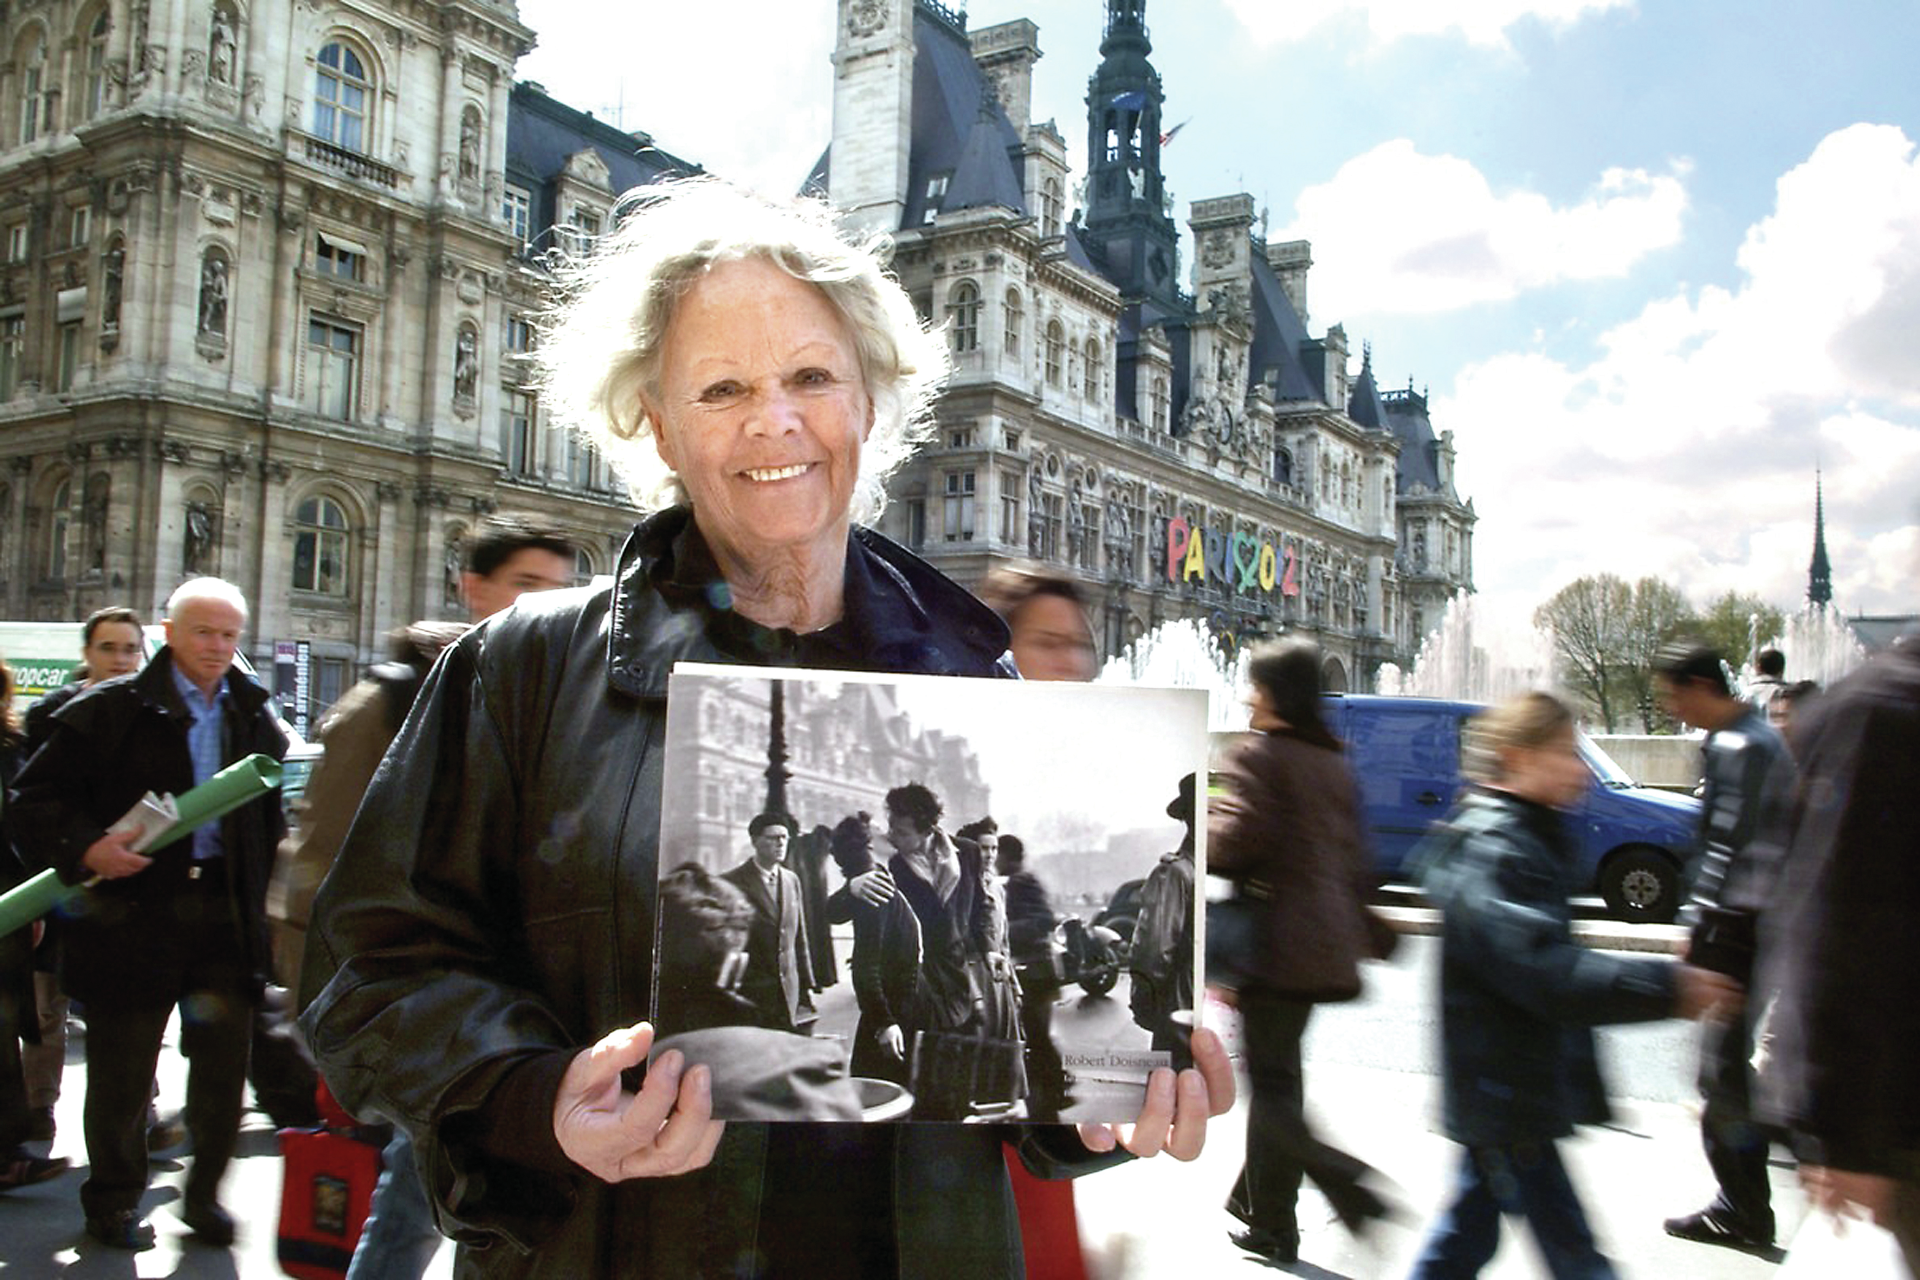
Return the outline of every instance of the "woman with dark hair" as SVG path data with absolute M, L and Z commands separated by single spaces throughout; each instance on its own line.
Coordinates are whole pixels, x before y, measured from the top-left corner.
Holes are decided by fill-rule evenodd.
M 1256 953 L 1241 964 L 1248 975 L 1238 994 L 1251 1090 L 1246 1159 L 1226 1207 L 1248 1227 L 1231 1238 L 1238 1246 L 1273 1263 L 1297 1261 L 1299 1239 L 1294 1207 L 1303 1175 L 1312 1177 L 1348 1230 L 1359 1231 L 1387 1208 L 1361 1180 L 1374 1172 L 1363 1162 L 1316 1139 L 1304 1118 L 1301 1042 L 1315 1003 L 1351 1000 L 1361 992 L 1358 961 L 1385 951 L 1365 902 L 1372 879 L 1357 790 L 1339 744 L 1320 718 L 1320 653 L 1310 644 L 1295 642 L 1256 650 L 1249 665 L 1252 736 L 1232 754 L 1223 771 L 1226 792 L 1209 801 L 1208 870 L 1261 889 L 1269 903 Z

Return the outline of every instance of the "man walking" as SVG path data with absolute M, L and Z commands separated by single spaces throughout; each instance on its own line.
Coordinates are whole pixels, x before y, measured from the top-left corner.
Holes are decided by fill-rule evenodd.
M 218 1186 L 237 1143 L 253 1010 L 268 963 L 263 902 L 273 849 L 284 829 L 278 793 L 261 796 L 150 858 L 127 847 L 132 835 L 107 830 L 147 792 L 181 794 L 247 754 L 285 755 L 286 741 L 268 707 L 268 692 L 232 665 L 247 619 L 247 602 L 233 585 L 211 576 L 185 582 L 167 602 L 166 645 L 137 676 L 90 688 L 56 712 L 48 741 L 21 773 L 13 815 L 15 839 L 31 864 L 55 867 L 64 882 L 94 884 L 65 928 L 63 988 L 88 1008 L 88 1081 L 83 1123 L 91 1170 L 80 1194 L 90 1236 L 113 1247 L 144 1250 L 155 1238 L 138 1207 L 148 1182 L 145 1114 L 165 1028 L 177 1005 L 182 1009 L 182 1047 L 189 1061 L 186 1118 L 194 1149 L 179 1216 L 199 1239 L 224 1248 L 234 1239 L 234 1221 L 217 1202 Z
M 812 987 L 811 959 L 801 929 L 800 883 L 797 876 L 783 865 L 791 833 L 791 818 L 763 812 L 750 821 L 748 831 L 754 851 L 750 859 L 722 874 L 724 878 L 741 890 L 754 909 L 747 942 L 747 962 L 738 993 L 756 1008 L 762 1026 L 791 1032 L 799 1027 L 800 1006 Z
M 1760 879 L 1755 863 L 1771 790 L 1789 786 L 1791 768 L 1782 739 L 1757 708 L 1732 693 L 1720 654 L 1702 645 L 1681 643 L 1663 649 L 1653 663 L 1661 704 L 1675 717 L 1706 731 L 1700 846 L 1691 875 L 1691 898 L 1682 917 L 1695 928 L 1690 958 L 1748 985 L 1759 904 L 1738 907 L 1740 882 Z M 1771 1249 L 1775 1228 L 1767 1166 L 1769 1139 L 1752 1110 L 1754 1025 L 1761 1012 L 1750 1002 L 1739 1016 L 1703 1023 L 1700 1080 L 1705 1103 L 1701 1124 L 1706 1157 L 1719 1185 L 1716 1197 L 1705 1209 L 1664 1222 L 1669 1235 L 1744 1250 Z

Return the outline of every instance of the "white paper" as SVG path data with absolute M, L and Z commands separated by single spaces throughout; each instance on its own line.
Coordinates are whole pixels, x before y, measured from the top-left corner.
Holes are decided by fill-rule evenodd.
M 142 852 L 179 820 L 178 807 L 173 795 L 148 792 L 120 819 L 109 828 L 111 833 L 130 832 L 139 833 L 127 846 L 133 851 Z

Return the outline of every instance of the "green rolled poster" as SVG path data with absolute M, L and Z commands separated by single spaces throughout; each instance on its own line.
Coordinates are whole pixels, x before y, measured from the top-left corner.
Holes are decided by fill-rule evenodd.
M 207 781 L 174 800 L 175 818 L 159 835 L 143 845 L 136 841 L 139 851 L 150 854 L 280 785 L 283 766 L 266 754 L 255 753 L 224 768 Z M 4 936 L 42 916 L 81 891 L 82 886 L 65 886 L 53 870 L 48 868 L 0 897 L 0 936 Z

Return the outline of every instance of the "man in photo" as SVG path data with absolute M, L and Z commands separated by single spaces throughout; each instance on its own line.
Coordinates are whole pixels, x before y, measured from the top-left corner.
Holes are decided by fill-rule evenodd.
M 798 877 L 783 865 L 791 832 L 791 820 L 779 814 L 761 813 L 748 824 L 754 851 L 750 859 L 724 873 L 722 877 L 741 890 L 754 910 L 747 941 L 747 964 L 738 993 L 756 1008 L 762 1027 L 791 1032 L 799 1027 L 802 1004 L 813 984 L 810 958 L 801 929 L 801 891 Z

